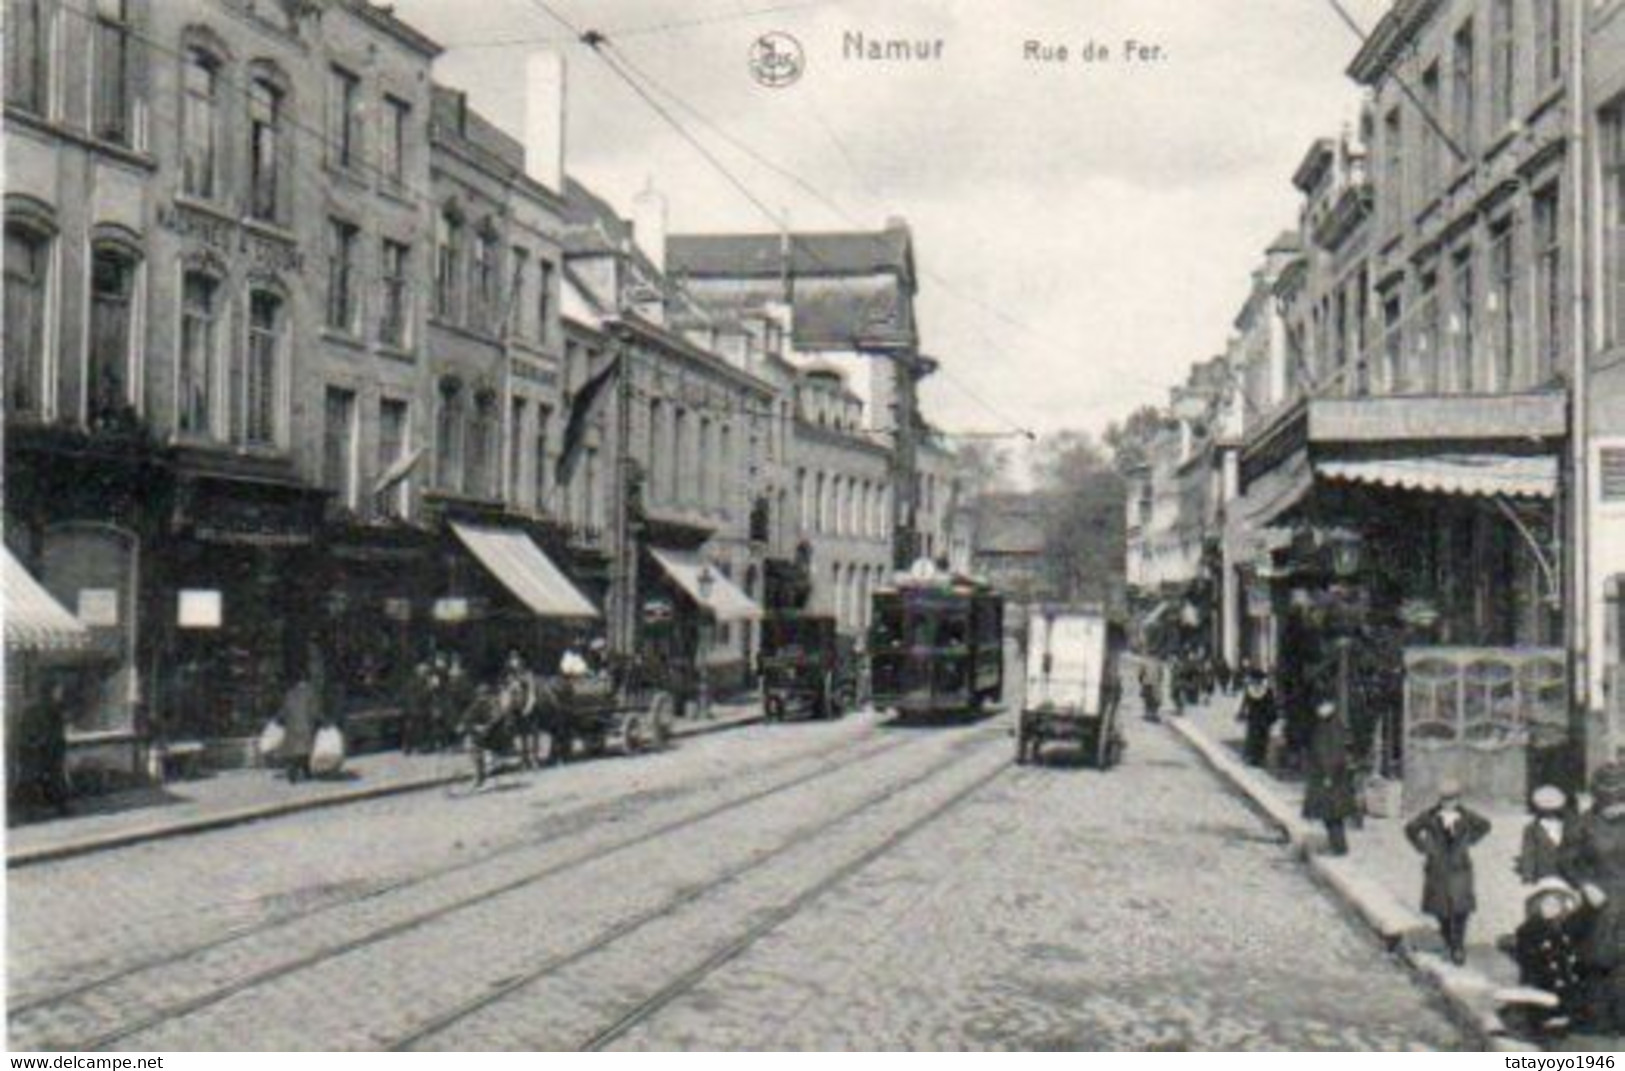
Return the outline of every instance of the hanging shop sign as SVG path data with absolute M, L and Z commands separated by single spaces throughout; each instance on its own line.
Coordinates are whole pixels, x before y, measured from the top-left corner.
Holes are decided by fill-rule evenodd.
M 93 627 L 117 627 L 119 623 L 119 603 L 117 589 L 94 588 L 79 590 L 77 598 L 76 615 L 83 624 Z
M 469 600 L 465 598 L 448 598 L 436 599 L 433 606 L 433 616 L 436 621 L 445 622 L 458 622 L 467 620 L 470 614 Z
M 213 589 L 182 589 L 178 596 L 178 627 L 189 629 L 216 629 L 222 627 L 223 615 L 223 602 L 221 590 Z

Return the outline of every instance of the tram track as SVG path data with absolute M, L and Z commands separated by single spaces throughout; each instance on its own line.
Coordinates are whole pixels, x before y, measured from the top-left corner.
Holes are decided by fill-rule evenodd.
M 870 762 L 904 749 L 919 738 L 866 735 L 828 747 L 786 757 L 771 764 L 776 770 L 812 762 L 814 767 L 796 776 L 728 797 L 696 811 L 534 869 L 440 905 L 241 976 L 226 984 L 86 1037 L 74 1039 L 45 1038 L 29 1044 L 39 1047 L 105 1049 L 172 1019 L 198 1012 L 240 993 L 421 928 L 533 884 L 572 871 L 848 770 L 854 762 Z M 29 1020 L 71 1002 L 86 1003 L 99 992 L 147 973 L 179 967 L 240 942 L 248 942 L 357 905 L 414 890 L 444 878 L 495 864 L 526 852 L 542 850 L 592 830 L 590 820 L 569 829 L 488 852 L 347 897 L 267 920 L 39 997 L 14 1005 L 8 1013 L 8 1031 L 16 1044 L 19 1027 L 26 1031 Z M 631 796 L 570 812 L 603 814 L 623 810 Z M 661 791 L 642 794 L 645 803 L 660 799 Z
M 837 814 L 805 825 L 699 885 L 692 886 L 612 926 L 582 944 L 548 958 L 534 968 L 507 979 L 464 1002 L 447 1009 L 388 1043 L 391 1051 L 418 1050 L 435 1037 L 549 979 L 761 870 L 783 857 L 928 783 L 985 760 L 985 743 L 1004 736 L 986 730 L 961 742 L 961 749 L 971 752 L 946 766 L 935 765 L 870 795 Z M 794 895 L 771 908 L 757 922 L 584 1039 L 576 1048 L 590 1051 L 603 1048 L 690 991 L 806 907 L 959 806 L 1010 770 L 1008 762 L 1000 761 L 940 801 Z

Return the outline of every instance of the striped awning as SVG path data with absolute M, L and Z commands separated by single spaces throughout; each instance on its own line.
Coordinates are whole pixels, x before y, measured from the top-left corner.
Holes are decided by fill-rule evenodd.
M 8 650 L 25 651 L 75 650 L 87 645 L 90 631 L 66 609 L 15 559 L 10 550 L 4 548 L 3 601 L 6 646 Z
M 760 607 L 727 577 L 711 566 L 696 552 L 651 548 L 651 554 L 670 578 L 701 607 L 712 612 L 718 621 L 757 619 L 762 616 Z
M 538 616 L 565 618 L 595 618 L 600 615 L 593 605 L 528 536 L 522 532 L 453 522 L 451 526 L 457 536 L 491 574 Z
M 1527 456 L 1476 454 L 1376 460 L 1316 462 L 1317 475 L 1332 480 L 1443 494 L 1494 497 L 1554 498 L 1556 492 L 1558 475 L 1557 457 L 1550 455 Z

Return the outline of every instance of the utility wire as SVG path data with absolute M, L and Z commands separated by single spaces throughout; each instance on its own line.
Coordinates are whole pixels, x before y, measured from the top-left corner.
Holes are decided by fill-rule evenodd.
M 790 3 L 736 12 L 721 12 L 711 15 L 604 30 L 606 36 L 623 39 L 685 30 L 732 21 L 741 21 L 773 14 L 797 11 L 828 5 L 833 0 L 805 0 L 799 3 Z M 579 33 L 572 30 L 573 38 L 541 36 L 522 36 L 481 39 L 462 42 L 446 42 L 447 48 L 497 48 L 547 44 L 564 44 L 579 39 Z
M 1397 69 L 1390 69 L 1389 74 L 1428 125 L 1448 148 L 1459 163 L 1467 163 L 1468 155 L 1411 87 L 1409 83 Z M 1369 35 L 1350 14 L 1341 0 L 1327 0 L 1328 4 L 1343 23 L 1359 40 L 1363 46 L 1369 42 Z

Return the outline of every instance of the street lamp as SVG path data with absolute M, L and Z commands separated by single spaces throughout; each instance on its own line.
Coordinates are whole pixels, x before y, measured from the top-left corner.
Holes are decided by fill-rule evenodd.
M 698 689 L 698 716 L 702 719 L 708 719 L 711 713 L 708 663 L 709 659 L 711 618 L 710 598 L 715 584 L 715 577 L 707 563 L 701 567 L 697 577 L 697 586 L 701 604 L 699 626 L 699 649 L 697 653 Z

